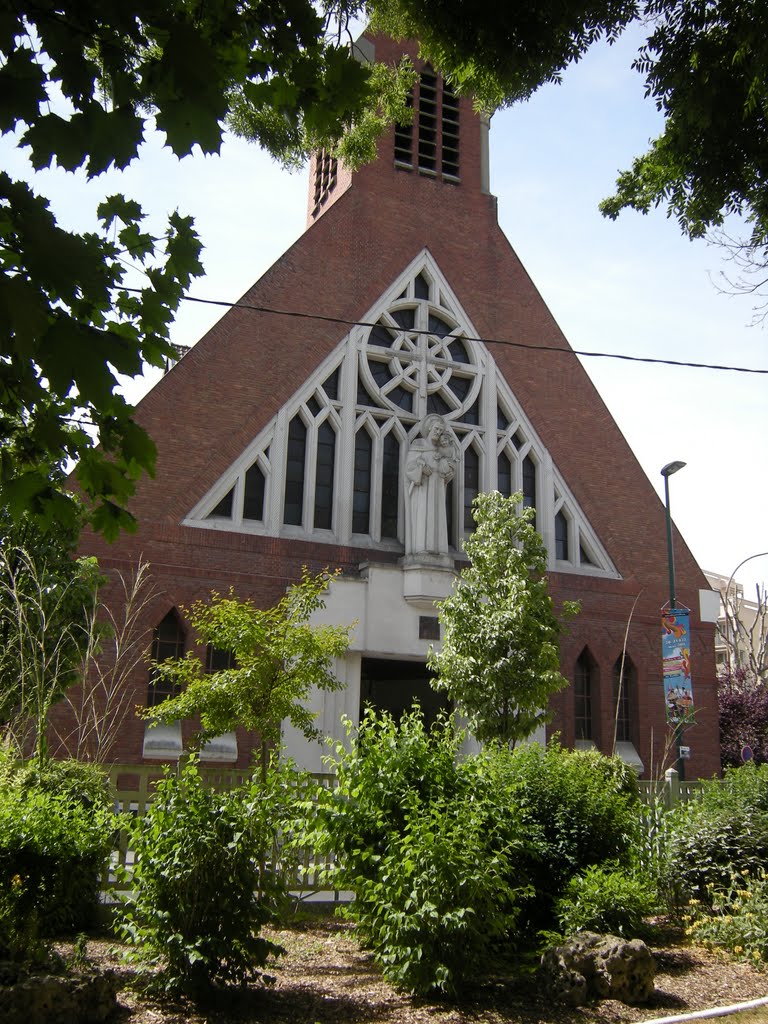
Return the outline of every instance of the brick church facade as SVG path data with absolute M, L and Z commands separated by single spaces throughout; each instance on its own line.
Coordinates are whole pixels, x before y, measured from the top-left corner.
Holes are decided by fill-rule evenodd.
M 424 661 L 439 632 L 433 600 L 446 594 L 461 562 L 472 497 L 482 490 L 522 491 L 548 549 L 550 590 L 557 607 L 564 599 L 581 601 L 581 611 L 561 639 L 561 671 L 573 684 L 553 698 L 549 735 L 558 732 L 564 745 L 611 750 L 616 730 L 617 750 L 646 777 L 657 772 L 666 736 L 659 615 L 668 597 L 664 507 L 500 228 L 488 182 L 488 123 L 416 59 L 421 76 L 414 90 L 414 123 L 385 135 L 376 161 L 352 175 L 324 153 L 312 160 L 307 231 L 240 300 L 244 307 L 230 309 L 139 404 L 136 417 L 158 444 L 157 477 L 141 481 L 131 506 L 140 528 L 111 545 L 92 535 L 83 544 L 108 573 L 129 572 L 142 558 L 149 562 L 156 591 L 145 615 L 147 644 L 162 656 L 195 648 L 185 609 L 216 590 L 270 605 L 300 576 L 302 567 L 342 569 L 328 596 L 326 619 L 355 625 L 350 653 L 336 668 L 347 688 L 317 701 L 321 729 L 338 734 L 341 712 L 356 718 L 365 699 L 398 710 L 416 693 L 429 700 Z M 448 558 L 412 562 L 405 557 L 407 453 L 429 413 L 442 416 L 457 452 L 456 472 L 447 487 Z M 691 652 L 698 721 L 685 735 L 692 751 L 687 776 L 706 776 L 720 770 L 712 625 L 699 620 L 699 591 L 709 586 L 682 539 L 676 533 L 677 594 L 691 610 Z M 116 762 L 156 761 L 176 757 L 191 729 L 189 722 L 154 730 L 130 714 L 111 755 Z M 207 757 L 238 766 L 248 765 L 255 737 L 239 732 L 211 744 Z M 380 37 L 362 38 L 363 54 L 390 61 L 415 48 Z M 322 752 L 286 730 L 287 747 L 316 771 Z M 145 663 L 132 674 L 133 704 L 146 704 L 150 669 Z M 625 684 L 617 708 L 616 681 L 626 636 Z

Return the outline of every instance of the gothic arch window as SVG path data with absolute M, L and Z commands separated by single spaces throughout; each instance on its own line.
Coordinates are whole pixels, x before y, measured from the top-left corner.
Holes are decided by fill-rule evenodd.
M 555 556 L 558 561 L 568 561 L 570 549 L 569 540 L 569 522 L 567 517 L 561 508 L 555 515 Z
M 474 444 L 470 443 L 464 452 L 462 490 L 463 499 L 462 506 L 464 535 L 472 534 L 475 526 L 472 510 L 474 500 L 480 492 L 480 456 Z
M 302 525 L 304 521 L 304 506 L 306 471 L 307 427 L 298 413 L 292 418 L 289 426 L 285 478 L 284 506 L 283 521 L 286 525 Z
M 398 539 L 398 516 L 400 504 L 401 452 L 402 446 L 394 429 L 388 432 L 384 438 L 383 443 L 381 502 L 381 514 L 380 533 L 381 537 L 394 540 Z
M 357 430 L 355 437 L 353 499 L 353 521 L 352 528 L 354 533 L 363 534 L 370 534 L 371 492 L 373 461 L 373 440 L 365 425 Z
M 597 665 L 586 647 L 577 658 L 574 669 L 574 737 L 576 741 L 596 741 L 595 715 L 598 686 Z
M 459 554 L 464 536 L 474 528 L 470 505 L 477 493 L 498 489 L 505 495 L 521 492 L 524 506 L 535 508 L 535 523 L 548 546 L 551 569 L 616 576 L 614 567 L 487 349 L 475 340 L 477 333 L 430 255 L 425 250 L 296 392 L 183 520 L 190 526 L 296 538 L 402 553 L 405 540 L 405 466 L 410 445 L 420 436 L 424 419 L 433 412 L 442 416 L 459 457 L 446 497 L 450 546 Z
M 534 460 L 530 455 L 526 455 L 522 462 L 522 476 L 521 489 L 523 497 L 523 507 L 536 509 L 538 504 L 537 491 L 537 477 L 536 464 Z
M 153 663 L 161 664 L 166 661 L 183 657 L 185 642 L 184 632 L 175 609 L 171 609 L 161 621 L 154 630 L 151 648 L 151 658 Z M 147 698 L 147 706 L 152 707 L 156 706 L 168 698 L 176 695 L 177 689 L 168 681 L 161 677 L 152 669 L 150 673 Z
M 633 742 L 634 724 L 634 716 L 633 711 L 637 685 L 637 674 L 634 664 L 628 655 L 624 656 L 620 655 L 614 664 L 613 673 L 615 720 L 616 742 Z
M 314 507 L 314 529 L 332 529 L 334 480 L 336 448 L 336 432 L 327 419 L 318 427 Z

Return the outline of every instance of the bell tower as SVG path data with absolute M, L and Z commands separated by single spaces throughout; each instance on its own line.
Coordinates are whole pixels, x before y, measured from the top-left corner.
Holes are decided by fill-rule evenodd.
M 395 42 L 387 37 L 362 35 L 353 46 L 360 62 L 380 61 L 395 64 L 405 56 L 412 60 L 418 76 L 408 96 L 408 104 L 413 114 L 411 123 L 394 125 L 379 140 L 377 159 L 353 175 L 344 165 L 324 149 L 315 153 L 311 159 L 308 213 L 308 227 L 317 220 L 359 178 L 364 177 L 368 185 L 386 190 L 398 177 L 407 176 L 452 190 L 473 191 L 489 194 L 489 140 L 490 118 L 475 111 L 470 97 L 457 96 L 450 84 L 418 57 L 418 46 L 411 41 Z M 381 180 L 368 182 L 374 176 Z

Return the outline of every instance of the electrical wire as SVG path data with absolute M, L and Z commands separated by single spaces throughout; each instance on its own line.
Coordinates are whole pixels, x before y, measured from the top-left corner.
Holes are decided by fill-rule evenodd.
M 690 368 L 753 374 L 768 374 L 768 368 L 750 367 L 687 361 L 617 353 L 576 349 L 554 345 L 542 345 L 497 338 L 488 338 L 459 335 L 464 340 L 470 342 L 578 356 L 588 358 L 614 359 L 631 362 Z M 307 319 L 353 327 L 371 328 L 382 325 L 389 330 L 418 335 L 434 335 L 434 331 L 413 329 L 390 328 L 383 324 L 315 313 L 286 310 L 240 302 L 232 302 L 185 295 L 182 300 L 205 305 L 209 305 L 298 319 Z M 129 288 L 124 290 L 135 292 L 142 290 Z

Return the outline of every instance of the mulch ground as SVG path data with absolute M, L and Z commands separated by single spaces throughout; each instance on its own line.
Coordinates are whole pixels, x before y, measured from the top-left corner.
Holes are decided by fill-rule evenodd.
M 498 1024 L 630 1024 L 658 1017 L 723 1006 L 768 995 L 768 975 L 701 947 L 681 945 L 670 937 L 651 947 L 657 960 L 656 990 L 651 1004 L 634 1008 L 610 999 L 574 1010 L 552 1004 L 537 986 L 535 975 L 523 981 L 487 978 L 456 1003 L 426 1001 L 399 994 L 382 977 L 369 954 L 358 946 L 351 924 L 325 916 L 293 927 L 269 931 L 269 936 L 286 948 L 287 954 L 275 965 L 276 984 L 226 996 L 217 1005 L 201 1010 L 188 1003 L 153 1000 L 132 990 L 133 971 L 120 961 L 120 949 L 108 939 L 90 940 L 86 951 L 90 962 L 118 971 L 122 984 L 117 1024 L 244 1024 L 250 1022 L 277 1024 Z

